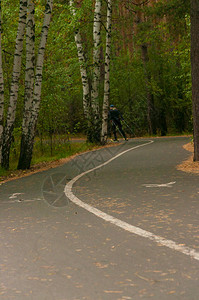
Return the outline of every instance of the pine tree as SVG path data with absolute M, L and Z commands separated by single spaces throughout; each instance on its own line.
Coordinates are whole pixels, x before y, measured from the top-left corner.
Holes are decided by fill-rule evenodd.
M 3 124 L 4 106 L 4 80 L 3 75 L 2 58 L 2 48 L 1 37 L 2 27 L 1 8 L 1 0 L 0 1 L 0 162 L 1 164 L 2 146 L 3 128 Z
M 194 161 L 199 161 L 199 83 L 199 38 L 198 34 L 199 30 L 199 1 L 197 0 L 191 0 L 191 55 L 192 77 L 192 93 L 193 111 L 193 115 L 194 137 Z

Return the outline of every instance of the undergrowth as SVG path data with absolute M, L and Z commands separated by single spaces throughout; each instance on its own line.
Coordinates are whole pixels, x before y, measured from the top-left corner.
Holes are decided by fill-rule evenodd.
M 35 141 L 33 155 L 31 163 L 31 167 L 41 163 L 54 161 L 72 156 L 76 154 L 84 152 L 95 148 L 95 144 L 88 143 L 83 139 L 79 139 L 71 140 L 62 136 L 56 136 L 52 139 L 44 138 L 42 140 L 36 137 Z M 17 170 L 17 166 L 19 157 L 20 149 L 20 140 L 16 138 L 12 145 L 10 156 L 10 166 L 9 170 L 5 170 L 0 167 L 0 177 L 5 177 Z

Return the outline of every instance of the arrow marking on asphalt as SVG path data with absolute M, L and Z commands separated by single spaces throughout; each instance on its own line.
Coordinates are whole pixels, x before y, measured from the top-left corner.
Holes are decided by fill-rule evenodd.
M 25 194 L 23 193 L 14 193 L 8 198 L 10 199 L 14 199 L 18 197 L 20 195 Z
M 112 158 L 106 162 L 94 168 L 82 173 L 75 177 L 66 185 L 64 190 L 67 197 L 74 203 L 80 207 L 86 210 L 100 218 L 125 230 L 132 233 L 142 237 L 146 238 L 171 249 L 177 251 L 193 258 L 199 261 L 199 252 L 197 252 L 193 249 L 179 244 L 171 240 L 168 240 L 160 236 L 154 234 L 148 231 L 142 229 L 120 220 L 97 209 L 85 203 L 73 194 L 72 189 L 74 183 L 82 177 L 87 174 L 106 165 L 112 161 L 116 159 L 122 155 L 128 152 L 153 143 L 153 141 L 149 141 L 149 142 L 136 146 L 124 151 Z
M 169 187 L 169 188 L 173 186 L 176 182 L 168 182 L 170 183 L 158 184 L 144 184 L 142 185 L 149 188 L 156 187 Z

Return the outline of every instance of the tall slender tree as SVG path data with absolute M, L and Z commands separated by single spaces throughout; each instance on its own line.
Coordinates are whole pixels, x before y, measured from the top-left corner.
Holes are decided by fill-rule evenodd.
M 31 116 L 31 108 L 33 104 L 34 79 L 35 63 L 35 22 L 34 18 L 35 6 L 33 0 L 28 0 L 27 18 L 26 35 L 26 58 L 25 81 L 24 104 L 24 109 L 22 126 L 21 147 L 20 155 L 19 159 L 18 168 L 22 168 L 23 164 L 24 155 L 26 151 L 26 147 L 29 121 Z
M 95 142 L 100 142 L 100 121 L 99 100 L 99 96 L 100 74 L 100 57 L 101 35 L 101 29 L 102 7 L 102 0 L 96 0 L 95 5 L 94 17 L 93 30 L 93 44 L 94 42 L 93 49 L 93 74 L 92 79 L 91 100 L 92 109 L 93 121 L 93 138 Z
M 198 36 L 199 28 L 199 0 L 191 0 L 191 55 L 192 77 L 192 92 L 193 114 L 193 124 L 194 134 L 193 132 L 194 138 L 194 161 L 199 161 L 199 34 Z
M 19 162 L 18 169 L 26 169 L 30 168 L 34 143 L 35 132 L 39 111 L 41 99 L 42 78 L 43 72 L 44 56 L 47 39 L 50 23 L 52 12 L 53 0 L 47 0 L 45 10 L 43 25 L 41 33 L 40 45 L 39 46 L 35 74 L 35 79 L 33 97 L 32 106 L 31 104 L 30 109 L 29 118 L 26 123 L 27 125 L 27 129 L 23 131 L 23 144 L 21 144 L 21 150 Z
M 27 6 L 27 0 L 21 0 L 20 3 L 19 18 L 18 29 L 17 33 L 15 50 L 13 68 L 12 80 L 11 84 L 10 93 L 10 98 L 9 102 L 7 115 L 6 122 L 3 134 L 2 153 L 2 159 L 1 164 L 3 168 L 8 169 L 9 167 L 9 158 L 13 132 L 16 113 L 16 109 L 18 94 L 19 85 L 19 81 L 21 70 L 21 66 L 23 47 L 23 43 L 26 24 Z
M 109 106 L 110 88 L 110 66 L 111 46 L 111 33 L 112 13 L 112 0 L 108 0 L 107 5 L 107 13 L 106 32 L 106 44 L 105 63 L 105 69 L 104 88 L 104 97 L 103 101 L 102 120 L 101 143 L 106 145 L 108 134 L 108 110 Z
M 0 1 L 0 163 L 1 161 L 2 140 L 3 132 L 3 124 L 4 106 L 4 81 L 3 74 L 2 57 L 2 45 L 1 41 L 2 23 L 1 5 L 1 0 Z
M 82 83 L 83 91 L 83 104 L 84 114 L 88 122 L 89 119 L 90 121 L 91 116 L 90 115 L 90 107 L 91 103 L 90 96 L 90 90 L 88 74 L 86 66 L 86 61 L 81 34 L 79 28 L 76 27 L 74 31 L 74 36 L 77 49 L 78 57 L 80 65 L 80 70 Z M 74 4 L 74 0 L 70 0 L 70 9 L 72 14 L 75 19 L 76 17 L 76 10 Z
M 141 41 L 140 48 L 141 46 L 141 55 L 145 77 L 145 86 L 147 105 L 147 112 L 148 130 L 149 134 L 156 134 L 155 122 L 154 115 L 154 106 L 153 97 L 152 93 L 150 89 L 151 81 L 151 74 L 150 74 L 148 66 L 149 62 L 149 56 L 148 52 L 150 44 L 146 42 L 146 37 L 143 33 L 143 28 L 145 23 L 146 25 L 147 21 L 147 17 L 145 15 L 144 10 L 146 6 L 151 5 L 151 3 L 147 1 L 143 2 L 142 0 L 138 0 L 134 3 L 132 4 L 137 6 L 137 10 L 135 10 L 135 17 L 137 29 L 138 33 L 142 36 Z
M 151 76 L 149 71 L 148 70 L 147 65 L 149 61 L 148 50 L 148 46 L 146 43 L 141 45 L 142 58 L 144 71 L 145 75 L 145 86 L 147 102 L 147 113 L 148 129 L 149 135 L 156 134 L 155 120 L 154 115 L 154 105 L 152 92 L 150 90 Z
M 89 79 L 87 70 L 83 44 L 79 28 L 75 28 L 75 34 L 74 32 L 75 39 L 80 65 L 80 71 L 82 80 L 83 92 L 83 105 L 85 114 L 88 119 L 89 124 L 88 129 L 88 140 L 92 142 L 100 142 L 100 130 L 101 122 L 100 118 L 99 101 L 99 95 L 100 73 L 100 69 L 101 65 L 100 58 L 101 33 L 101 28 L 102 6 L 102 0 L 96 0 L 95 3 L 94 13 L 93 32 L 93 68 L 92 72 L 91 85 L 89 83 Z M 74 0 L 70 0 L 70 5 L 71 11 L 73 16 L 76 16 L 76 12 L 74 4 Z

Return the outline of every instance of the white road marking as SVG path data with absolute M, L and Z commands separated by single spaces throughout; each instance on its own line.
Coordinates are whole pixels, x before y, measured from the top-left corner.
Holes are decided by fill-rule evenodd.
M 126 222 L 122 221 L 95 208 L 90 205 L 86 204 L 73 194 L 72 189 L 75 182 L 85 175 L 101 167 L 106 165 L 127 152 L 153 143 L 152 141 L 136 146 L 125 151 L 117 155 L 106 162 L 94 168 L 84 172 L 80 174 L 67 183 L 64 190 L 66 195 L 72 202 L 100 218 L 125 230 L 129 232 L 156 242 L 161 245 L 189 256 L 194 259 L 199 260 L 199 252 L 197 252 L 193 249 L 179 244 L 171 240 L 168 240 L 162 237 L 140 228 L 132 225 Z
M 23 193 L 14 193 L 8 198 L 10 199 L 14 199 L 18 197 L 20 195 L 25 194 Z
M 37 201 L 41 201 L 44 199 L 36 198 L 35 199 L 27 200 L 21 199 L 17 199 L 9 201 L 0 201 L 0 204 L 7 204 L 20 203 L 33 202 Z
M 144 184 L 142 185 L 149 188 L 156 187 L 171 187 L 177 182 L 168 182 L 170 183 L 158 184 Z

